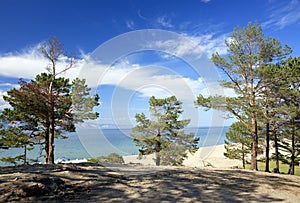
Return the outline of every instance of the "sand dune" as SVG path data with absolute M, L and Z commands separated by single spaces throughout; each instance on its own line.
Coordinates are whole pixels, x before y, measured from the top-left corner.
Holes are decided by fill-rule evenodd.
M 224 168 L 230 168 L 241 167 L 242 165 L 241 161 L 239 160 L 234 160 L 226 158 L 224 155 L 225 150 L 224 145 L 215 145 L 217 146 L 212 146 L 199 148 L 196 153 L 192 154 L 188 154 L 188 157 L 183 163 L 184 166 L 195 167 L 203 167 Z M 130 156 L 125 156 L 123 157 L 126 164 L 139 164 L 149 166 L 154 166 L 155 164 L 154 160 L 155 156 L 153 155 L 144 156 L 142 159 L 138 159 L 138 155 L 132 155 Z

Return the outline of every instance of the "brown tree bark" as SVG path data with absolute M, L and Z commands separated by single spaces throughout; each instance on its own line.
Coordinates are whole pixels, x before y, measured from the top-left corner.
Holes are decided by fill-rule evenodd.
M 258 137 L 257 126 L 257 122 L 255 113 L 253 113 L 252 117 L 251 121 L 252 119 L 252 146 L 251 163 L 251 170 L 258 170 L 257 166 L 257 162 L 258 146 Z
M 158 137 L 158 141 L 157 141 L 155 150 L 156 152 L 156 166 L 160 166 L 161 158 L 159 153 L 161 150 L 161 142 L 159 140 L 161 136 L 159 132 L 157 136 Z
M 55 128 L 54 121 L 51 121 L 50 123 L 49 136 L 48 151 L 48 159 L 47 164 L 54 164 L 54 144 Z
M 294 175 L 295 163 L 295 127 L 294 118 L 292 121 L 292 138 L 291 143 L 292 141 L 291 145 L 292 144 L 291 156 L 291 160 L 288 172 L 289 173 L 287 174 Z
M 279 151 L 278 140 L 276 131 L 274 131 L 274 141 L 275 155 L 275 159 L 276 165 L 273 171 L 275 173 L 280 173 L 279 157 Z
M 269 161 L 270 157 L 269 159 L 270 142 L 270 124 L 268 121 L 266 124 L 266 146 L 265 150 L 266 150 L 265 154 L 266 152 L 265 157 L 265 172 L 270 172 L 269 165 Z

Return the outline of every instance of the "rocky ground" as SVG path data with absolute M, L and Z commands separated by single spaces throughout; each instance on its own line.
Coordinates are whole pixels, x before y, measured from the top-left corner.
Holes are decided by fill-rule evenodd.
M 217 169 L 169 167 L 118 166 L 118 165 L 106 167 L 99 165 L 84 163 L 79 164 L 60 164 L 52 166 L 48 165 L 41 165 L 18 167 L 4 167 L 0 168 L 0 202 L 300 202 L 300 177 L 296 176 L 282 175 L 234 169 Z

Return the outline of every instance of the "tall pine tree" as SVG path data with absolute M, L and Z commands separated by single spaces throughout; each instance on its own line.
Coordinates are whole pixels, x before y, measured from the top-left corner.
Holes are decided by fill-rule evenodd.
M 282 47 L 279 41 L 271 37 L 265 38 L 261 27 L 256 23 L 250 23 L 245 27 L 241 28 L 237 28 L 232 32 L 230 40 L 225 41 L 228 53 L 224 58 L 217 53 L 213 54 L 211 59 L 226 77 L 220 84 L 224 87 L 234 90 L 237 96 L 233 97 L 211 96 L 205 99 L 201 94 L 197 99 L 196 103 L 201 106 L 217 109 L 230 112 L 234 116 L 251 132 L 252 140 L 251 167 L 252 170 L 257 170 L 258 138 L 258 112 L 260 108 L 258 100 L 261 96 L 262 86 L 263 82 L 258 73 L 257 70 L 267 65 L 267 64 L 282 60 L 287 55 L 291 52 L 289 46 Z

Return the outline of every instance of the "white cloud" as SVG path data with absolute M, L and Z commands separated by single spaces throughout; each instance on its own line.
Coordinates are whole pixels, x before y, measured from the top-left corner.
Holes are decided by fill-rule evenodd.
M 276 29 L 282 29 L 287 26 L 297 23 L 299 23 L 300 19 L 300 1 L 298 0 L 290 0 L 287 4 L 285 1 L 277 7 L 273 7 L 270 11 L 271 13 L 268 18 L 267 22 L 262 23 L 262 26 L 267 27 L 267 28 L 272 27 Z
M 0 87 L 5 87 L 14 88 L 18 88 L 19 86 L 19 84 L 5 83 L 0 83 Z
M 224 92 L 227 94 L 232 95 L 232 91 L 226 90 L 219 86 L 217 82 L 213 83 L 199 76 L 198 78 L 194 79 L 187 76 L 184 77 L 178 74 L 174 70 L 167 67 L 155 65 L 147 66 L 143 66 L 139 64 L 132 64 L 126 59 L 120 61 L 112 66 L 108 66 L 100 63 L 89 61 L 83 67 L 80 76 L 87 79 L 88 83 L 94 87 L 105 85 L 111 85 L 115 87 L 112 93 L 112 99 L 110 104 L 106 104 L 106 108 L 110 108 L 113 113 L 113 119 L 126 118 L 124 121 L 115 120 L 110 123 L 116 123 L 120 126 L 128 126 L 132 125 L 132 116 L 128 115 L 130 111 L 129 104 L 134 95 L 139 97 L 133 97 L 136 99 L 142 99 L 141 102 L 146 100 L 151 96 L 155 96 L 158 98 L 163 98 L 174 95 L 183 102 L 183 106 L 184 112 L 183 117 L 192 119 L 191 126 L 198 126 L 199 118 L 198 112 L 202 109 L 195 109 L 194 102 L 195 98 L 200 94 L 207 96 L 215 95 L 210 91 L 217 92 Z
M 188 77 L 183 77 L 180 75 L 175 73 L 171 70 L 165 67 L 155 66 L 141 66 L 137 64 L 131 64 L 127 61 L 122 61 L 122 62 L 106 70 L 98 81 L 99 83 L 96 85 L 113 85 L 118 87 L 116 88 L 121 88 L 135 92 L 139 92 L 141 97 L 149 97 L 154 95 L 159 98 L 175 95 L 177 97 L 181 100 L 189 101 L 193 101 L 200 93 L 207 96 L 211 95 L 212 91 L 222 93 L 224 89 L 217 84 L 219 83 L 212 83 L 204 78 L 198 77 L 197 79 L 193 79 Z
M 193 92 L 186 81 L 192 80 L 187 78 L 185 79 L 178 75 L 170 74 L 160 74 L 159 71 L 164 70 L 164 68 L 151 66 L 147 67 L 140 67 L 137 65 L 127 68 L 117 68 L 113 70 L 108 71 L 107 75 L 103 76 L 102 84 L 108 84 L 115 85 L 122 88 L 129 90 L 140 92 L 142 97 L 149 97 L 153 95 L 157 97 L 164 97 L 172 95 L 175 95 L 179 98 L 186 98 L 194 99 Z
M 50 63 L 40 54 L 39 49 L 39 45 L 20 52 L 10 53 L 4 55 L 0 55 L 0 76 L 12 77 L 17 78 L 23 78 L 32 79 L 38 74 L 43 72 L 47 72 L 47 68 Z M 62 76 L 67 77 L 72 79 L 78 76 L 78 67 L 76 71 L 76 67 L 80 66 L 83 61 L 79 61 L 76 65 L 66 73 L 62 74 Z M 64 69 L 67 65 L 69 58 L 64 55 L 57 64 L 57 73 Z
M 201 2 L 206 3 L 210 2 L 212 0 L 201 0 Z
M 208 35 L 203 35 L 195 37 L 190 38 L 199 44 L 198 45 L 208 56 L 210 58 L 212 54 L 213 53 L 217 52 L 221 55 L 223 55 L 227 53 L 227 48 L 225 44 L 225 40 L 228 40 L 229 38 L 226 33 L 218 37 L 215 37 L 211 34 L 206 34 Z
M 5 108 L 9 108 L 10 105 L 6 102 L 4 101 L 3 96 L 7 96 L 7 92 L 0 89 L 0 111 L 1 111 Z

